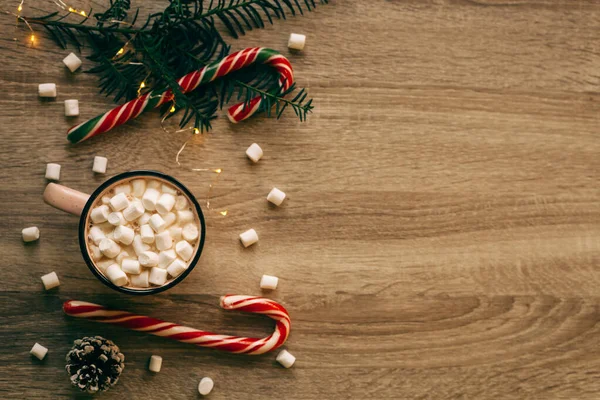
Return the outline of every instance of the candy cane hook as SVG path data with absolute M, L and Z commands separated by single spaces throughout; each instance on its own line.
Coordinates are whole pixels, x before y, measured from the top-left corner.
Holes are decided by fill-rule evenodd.
M 285 308 L 275 301 L 261 297 L 238 295 L 226 295 L 221 298 L 220 303 L 221 307 L 227 310 L 236 310 L 266 315 L 276 321 L 275 331 L 265 338 L 251 338 L 216 334 L 149 317 L 118 310 L 111 310 L 96 304 L 76 300 L 66 301 L 63 305 L 64 312 L 70 316 L 89 319 L 99 322 L 122 326 L 126 328 L 172 339 L 185 343 L 190 343 L 198 346 L 214 348 L 232 353 L 254 355 L 262 354 L 277 348 L 285 342 L 290 332 L 291 323 L 289 315 Z
M 279 74 L 279 84 L 283 90 L 289 89 L 294 82 L 293 71 L 290 61 L 274 49 L 258 48 L 248 48 L 231 54 L 220 60 L 207 65 L 201 69 L 187 74 L 178 80 L 181 91 L 186 93 L 227 74 L 238 70 L 254 63 L 260 63 L 272 66 Z M 172 100 L 173 92 L 169 89 L 163 92 L 156 92 L 152 91 L 96 117 L 70 128 L 67 133 L 67 139 L 72 143 L 77 143 L 107 131 L 128 121 L 138 116 L 145 111 L 158 107 Z M 231 122 L 236 123 L 249 117 L 258 111 L 262 101 L 262 97 L 258 96 L 245 103 L 243 102 L 230 107 L 227 114 Z

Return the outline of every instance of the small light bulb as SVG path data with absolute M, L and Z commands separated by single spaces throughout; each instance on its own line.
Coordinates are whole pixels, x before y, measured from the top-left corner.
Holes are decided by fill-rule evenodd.
M 33 44 L 35 40 L 35 36 L 33 34 L 30 36 L 30 40 Z
M 221 211 L 220 214 L 224 216 L 226 216 L 228 212 L 227 210 L 223 210 L 225 211 Z
M 124 48 L 122 48 L 115 54 L 120 55 L 124 53 Z
M 170 108 L 170 112 L 172 113 L 176 111 L 176 109 L 174 105 Z
M 200 132 L 198 128 L 194 128 L 194 134 L 199 134 Z
M 218 174 L 220 174 L 222 171 L 222 169 L 218 168 L 220 169 L 215 169 L 214 172 Z
M 145 82 L 141 82 L 140 86 L 140 90 L 141 89 L 145 88 Z
M 68 11 L 71 12 L 76 12 L 76 10 L 71 7 L 69 7 Z
M 22 11 L 22 4 L 20 4 L 17 9 L 18 12 Z
M 80 14 L 85 17 L 86 16 L 86 12 L 84 11 L 80 11 Z

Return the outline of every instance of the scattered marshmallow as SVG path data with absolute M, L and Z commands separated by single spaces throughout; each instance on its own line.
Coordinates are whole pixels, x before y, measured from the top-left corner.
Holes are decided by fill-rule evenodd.
M 159 214 L 164 215 L 170 212 L 173 207 L 174 207 L 176 199 L 175 198 L 172 194 L 167 193 L 163 193 L 160 197 L 156 203 L 156 210 Z
M 150 371 L 155 372 L 160 372 L 162 364 L 162 357 L 156 355 L 152 355 L 150 359 L 149 368 Z
M 129 205 L 123 212 L 124 218 L 128 221 L 132 221 L 136 219 L 141 217 L 144 213 L 144 207 L 140 201 L 136 200 L 133 200 Z
M 120 193 L 111 198 L 111 199 L 109 203 L 112 208 L 116 211 L 120 211 L 128 207 L 129 205 L 129 201 L 126 194 L 124 193 Z
M 188 222 L 190 222 L 194 220 L 194 214 L 192 211 L 188 210 L 182 210 L 177 212 L 177 219 L 179 224 L 182 225 Z
M 169 232 L 173 240 L 177 241 L 181 240 L 182 236 L 182 228 L 180 227 L 171 227 L 169 230 Z
M 280 206 L 284 200 L 286 196 L 286 194 L 282 191 L 276 188 L 273 188 L 269 193 L 267 197 L 267 200 L 273 204 L 277 206 Z
M 128 281 L 128 277 L 119 266 L 118 264 L 114 263 L 106 269 L 105 273 L 112 283 L 117 286 L 124 286 Z
M 168 266 L 167 270 L 168 274 L 172 276 L 173 277 L 177 277 L 187 269 L 187 264 L 180 259 L 176 259 Z
M 114 226 L 125 225 L 126 221 L 124 217 L 122 212 L 113 212 L 108 215 L 107 220 L 110 224 Z
M 133 242 L 133 248 L 135 252 L 138 257 L 144 252 L 150 249 L 150 246 L 144 244 L 142 240 L 140 235 L 135 235 Z
M 165 222 L 162 217 L 158 214 L 153 214 L 155 215 L 152 215 L 149 221 L 149 224 L 155 232 L 159 232 L 166 226 Z
M 142 198 L 142 202 L 146 210 L 150 211 L 154 211 L 156 208 L 156 204 L 160 196 L 160 192 L 157 190 L 153 188 L 147 188 Z
M 255 163 L 259 161 L 262 157 L 263 155 L 263 151 L 259 145 L 255 143 L 253 143 L 246 151 L 246 153 L 247 157 Z
M 197 226 L 193 223 L 187 223 L 182 229 L 182 235 L 184 239 L 190 242 L 195 240 L 197 239 L 199 235 L 199 231 Z
M 278 277 L 267 275 L 263 275 L 261 278 L 260 284 L 260 288 L 263 289 L 274 290 L 277 288 L 278 282 Z
M 108 221 L 107 220 L 110 212 L 109 207 L 106 205 L 101 205 L 91 210 L 90 217 L 92 219 L 93 223 L 97 224 Z
M 135 234 L 134 230 L 126 226 L 120 225 L 115 228 L 113 233 L 114 237 L 114 239 L 126 245 L 130 245 L 133 241 Z
M 74 72 L 82 65 L 82 61 L 73 53 L 70 53 L 68 56 L 63 59 L 63 62 L 68 69 L 72 72 Z
M 130 184 L 126 183 L 127 184 L 122 184 L 115 187 L 114 189 L 114 193 L 117 194 L 123 193 L 127 195 L 127 194 L 131 194 L 132 190 L 132 188 Z
M 299 34 L 291 33 L 288 42 L 288 48 L 294 50 L 303 50 L 304 46 L 305 46 L 306 36 L 302 34 Z
M 131 182 L 133 191 L 132 192 L 134 196 L 138 197 L 142 197 L 146 189 L 146 180 L 142 179 L 136 179 Z
M 163 193 L 167 193 L 173 195 L 173 196 L 177 195 L 177 189 L 169 184 L 163 183 L 161 186 L 161 190 Z
M 46 171 L 45 176 L 46 179 L 51 180 L 57 181 L 60 180 L 61 165 L 60 164 L 52 163 L 48 163 L 46 167 Z
M 155 267 L 153 267 L 150 271 L 149 278 L 149 282 L 155 285 L 160 286 L 164 285 L 166 283 L 167 279 L 167 271 L 168 270 Z
M 156 235 L 155 239 L 155 243 L 156 247 L 159 251 L 162 251 L 167 250 L 171 248 L 173 244 L 173 241 L 168 230 L 166 230 Z
M 102 174 L 106 173 L 107 163 L 107 158 L 99 156 L 95 156 L 94 159 L 92 171 L 98 173 L 102 173 Z
M 92 226 L 89 231 L 88 237 L 92 240 L 94 244 L 99 245 L 100 242 L 106 237 L 103 231 L 97 226 Z
M 130 278 L 130 282 L 132 286 L 136 287 L 145 288 L 150 286 L 149 281 L 149 270 L 145 270 L 140 273 L 141 274 L 135 275 L 131 275 Z
M 209 394 L 212 390 L 214 386 L 214 384 L 213 380 L 209 377 L 206 377 L 202 378 L 198 386 L 198 390 L 201 395 L 205 396 Z
M 188 206 L 188 202 L 186 197 L 182 195 L 176 197 L 175 209 L 178 210 L 183 210 L 187 208 Z
M 79 104 L 77 99 L 69 99 L 64 101 L 65 111 L 65 116 L 69 117 L 78 116 L 79 114 Z
M 125 259 L 122 261 L 122 265 L 121 267 L 122 271 L 126 273 L 131 274 L 137 275 L 141 273 L 141 266 L 139 262 L 139 261 L 132 259 Z
M 58 95 L 57 94 L 56 84 L 52 83 L 47 83 L 43 84 L 39 84 L 38 88 L 38 92 L 40 97 L 50 98 L 54 98 Z
M 145 267 L 156 267 L 158 264 L 159 257 L 157 253 L 150 251 L 145 251 L 139 255 L 138 258 L 140 264 Z
M 121 251 L 121 247 L 113 240 L 108 238 L 105 238 L 100 242 L 99 246 L 100 250 L 105 256 L 109 258 L 113 258 L 117 256 L 120 252 Z
M 44 359 L 48 351 L 48 349 L 36 342 L 30 351 L 30 354 L 34 356 L 40 360 Z
M 276 357 L 276 361 L 280 363 L 283 367 L 288 368 L 290 368 L 295 362 L 296 358 L 290 353 L 286 350 L 282 350 Z
M 147 224 L 140 226 L 140 235 L 143 242 L 149 244 L 154 243 L 155 238 L 154 231 L 148 224 Z
M 60 284 L 57 274 L 55 272 L 51 272 L 51 273 L 44 275 L 41 277 L 45 290 L 49 290 L 53 288 L 58 287 Z
M 158 267 L 161 268 L 166 269 L 177 257 L 175 252 L 172 248 L 168 250 L 159 252 L 159 256 Z
M 145 211 L 143 215 L 139 217 L 138 221 L 137 221 L 139 226 L 141 226 L 147 224 L 150 219 L 152 214 L 149 213 Z
M 194 249 L 187 241 L 183 240 L 177 243 L 175 247 L 175 250 L 178 255 L 186 261 L 189 261 L 193 255 Z
M 253 229 L 249 229 L 251 230 L 246 231 L 239 235 L 241 241 L 244 246 L 244 247 L 248 247 L 253 244 L 257 242 L 259 239 L 257 234 L 255 230 Z
M 103 255 L 98 247 L 94 245 L 90 245 L 90 253 L 92 257 L 93 260 L 98 260 L 102 258 L 103 256 Z
M 30 242 L 38 240 L 40 236 L 40 232 L 38 227 L 34 226 L 26 228 L 25 227 L 22 231 L 22 237 L 24 242 Z

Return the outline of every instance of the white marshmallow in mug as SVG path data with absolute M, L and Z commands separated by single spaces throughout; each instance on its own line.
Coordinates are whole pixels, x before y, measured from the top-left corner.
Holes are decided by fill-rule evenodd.
M 187 208 L 188 206 L 188 202 L 186 197 L 182 195 L 176 197 L 175 209 L 178 210 L 183 210 Z
M 120 193 L 111 198 L 111 199 L 109 203 L 112 208 L 116 211 L 120 211 L 128 207 L 129 205 L 129 201 L 126 194 L 124 193 Z
M 98 224 L 107 221 L 109 213 L 110 213 L 109 207 L 106 205 L 101 205 L 91 210 L 90 217 L 94 223 Z
M 157 189 L 157 190 L 161 188 L 162 184 L 160 181 L 154 180 L 150 180 L 147 182 L 147 186 L 148 188 Z
M 149 224 L 155 232 L 159 232 L 166 226 L 165 222 L 162 217 L 158 214 L 153 214 L 155 215 L 152 215 L 149 221 Z
M 109 258 L 113 258 L 117 256 L 120 252 L 121 248 L 116 242 L 111 239 L 107 238 L 105 238 L 100 242 L 99 246 L 100 250 L 105 256 Z
M 126 226 L 120 225 L 115 228 L 113 233 L 114 237 L 114 239 L 126 245 L 132 244 L 135 234 L 134 230 Z
M 98 247 L 94 245 L 90 245 L 89 248 L 90 249 L 89 251 L 91 256 L 93 260 L 100 260 L 103 256 L 102 252 L 100 251 L 99 247 Z
M 135 235 L 133 242 L 133 248 L 135 252 L 138 257 L 144 252 L 150 249 L 150 246 L 144 244 L 142 240 L 140 235 Z
M 153 188 L 147 188 L 142 197 L 142 203 L 147 211 L 154 211 L 156 208 L 156 204 L 160 196 L 160 192 L 157 190 Z
M 286 194 L 282 191 L 276 188 L 273 188 L 269 193 L 267 197 L 267 200 L 273 204 L 277 206 L 280 206 L 284 200 L 286 196 Z
M 155 240 L 154 230 L 147 224 L 140 226 L 140 234 L 142 241 L 143 242 L 149 244 L 153 243 Z
M 177 219 L 176 214 L 172 212 L 168 212 L 163 218 L 165 225 L 163 228 L 164 229 L 169 228 Z
M 124 217 L 122 212 L 113 212 L 109 214 L 107 219 L 110 224 L 114 226 L 125 225 L 126 221 Z
M 96 265 L 99 270 L 104 273 L 109 266 L 115 263 L 115 260 L 113 259 L 104 259 L 106 260 L 101 260 L 96 262 Z
M 118 264 L 114 263 L 107 268 L 105 272 L 106 275 L 113 284 L 117 286 L 123 286 L 128 283 L 128 278 L 125 272 L 123 272 Z
M 158 265 L 158 261 L 159 257 L 157 253 L 150 251 L 144 251 L 138 256 L 138 260 L 142 266 L 147 267 L 155 267 Z
M 175 252 L 172 248 L 168 250 L 162 251 L 159 253 L 159 257 L 158 266 L 160 268 L 166 269 L 177 257 Z
M 40 236 L 40 232 L 38 227 L 34 226 L 32 227 L 24 228 L 22 231 L 22 238 L 24 242 L 30 242 L 38 240 Z
M 65 116 L 69 117 L 78 116 L 79 114 L 79 104 L 77 99 L 69 99 L 64 101 L 65 112 Z
M 194 214 L 192 211 L 188 210 L 182 210 L 177 212 L 177 220 L 180 225 L 182 225 L 188 222 L 190 222 L 194 220 Z
M 140 201 L 136 200 L 133 200 L 129 205 L 123 212 L 123 214 L 124 218 L 128 221 L 132 221 L 140 217 L 144 214 L 144 207 Z
M 183 228 L 177 226 L 169 228 L 169 232 L 173 240 L 177 241 L 181 240 L 182 236 L 182 229 Z
M 276 361 L 280 363 L 283 367 L 288 368 L 289 368 L 295 363 L 296 359 L 293 355 L 286 350 L 282 350 L 276 357 Z
M 306 36 L 302 34 L 291 33 L 288 42 L 288 47 L 289 49 L 298 50 L 303 50 L 304 46 L 305 46 Z
M 50 273 L 42 276 L 41 279 L 43 283 L 45 290 L 49 290 L 55 287 L 59 287 L 60 283 L 57 275 L 54 271 Z
M 166 283 L 167 279 L 167 271 L 168 270 L 155 267 L 153 267 L 150 271 L 149 278 L 149 282 L 155 285 L 160 286 L 164 285 Z
M 140 226 L 144 225 L 148 223 L 152 215 L 151 213 L 146 212 L 141 216 L 140 216 L 137 222 L 139 226 Z
M 74 72 L 82 65 L 82 61 L 73 53 L 70 53 L 68 56 L 63 59 L 63 62 L 68 69 L 72 72 Z
M 91 239 L 94 244 L 99 245 L 100 242 L 106 237 L 103 231 L 97 226 L 92 226 L 89 231 L 88 235 L 89 239 Z
M 167 250 L 171 248 L 173 244 L 173 241 L 168 230 L 158 233 L 155 237 L 155 242 L 156 248 L 160 251 L 162 251 Z
M 114 188 L 114 193 L 117 194 L 123 193 L 127 195 L 127 194 L 131 194 L 132 190 L 132 188 L 130 184 L 129 183 L 125 183 L 117 186 Z
M 132 183 L 132 192 L 134 196 L 138 197 L 142 197 L 146 189 L 146 180 L 144 179 L 134 179 L 136 180 L 132 180 L 131 185 Z
M 260 283 L 260 287 L 261 289 L 274 290 L 277 288 L 278 282 L 278 277 L 267 275 L 263 275 L 261 278 Z
M 254 142 L 251 146 L 250 145 L 246 151 L 246 153 L 247 157 L 255 163 L 259 161 L 262 157 L 263 155 L 263 151 L 259 145 L 255 143 Z
M 244 246 L 244 247 L 248 247 L 253 244 L 257 242 L 259 239 L 257 234 L 255 230 L 253 229 L 249 229 L 251 230 L 246 231 L 239 235 L 241 241 Z
M 61 165 L 60 164 L 52 163 L 48 163 L 46 167 L 45 178 L 49 180 L 53 180 L 56 181 L 60 180 Z
M 156 211 L 161 214 L 164 215 L 170 212 L 173 208 L 175 204 L 176 199 L 175 198 L 172 194 L 167 193 L 163 193 L 160 197 L 156 203 Z
M 187 241 L 183 240 L 177 243 L 175 247 L 176 252 L 183 260 L 188 261 L 190 260 L 193 254 L 194 250 L 194 249 Z
M 130 259 L 125 258 L 122 262 L 121 268 L 125 273 L 136 275 L 141 273 L 141 266 L 138 260 Z
M 149 270 L 145 270 L 140 273 L 141 274 L 134 275 L 130 275 L 130 284 L 135 287 L 144 288 L 148 287 L 150 286 L 149 281 Z
M 161 185 L 161 189 L 163 193 L 167 193 L 175 196 L 177 193 L 177 189 L 169 184 L 164 183 Z
M 198 228 L 195 223 L 189 223 L 184 226 L 182 230 L 182 234 L 183 238 L 189 242 L 191 242 L 197 239 L 199 235 L 199 231 Z
M 187 264 L 183 261 L 179 259 L 175 259 L 168 267 L 167 270 L 168 274 L 173 277 L 177 277 L 187 269 Z
M 116 259 L 117 263 L 121 265 L 122 267 L 122 261 L 125 259 L 130 257 L 129 253 L 126 251 L 122 251 L 117 255 Z
M 93 172 L 98 173 L 102 173 L 102 174 L 106 173 L 107 165 L 107 161 L 108 161 L 106 157 L 96 156 L 94 158 L 93 165 L 93 169 L 92 167 Z
M 48 349 L 36 342 L 30 351 L 30 354 L 33 355 L 40 360 L 44 359 L 48 351 Z
M 39 84 L 38 88 L 38 92 L 40 97 L 53 98 L 55 98 L 57 94 L 56 84 L 52 83 L 47 83 L 43 84 Z

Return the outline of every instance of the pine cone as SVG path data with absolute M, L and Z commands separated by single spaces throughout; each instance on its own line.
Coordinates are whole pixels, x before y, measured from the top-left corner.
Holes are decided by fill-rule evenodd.
M 68 353 L 66 357 L 67 364 L 66 369 L 69 374 L 72 385 L 78 387 L 81 391 L 85 391 L 89 393 L 95 393 L 99 391 L 105 391 L 116 384 L 124 367 L 124 355 L 119 352 L 119 348 L 111 341 L 99 336 L 93 337 L 86 337 L 74 341 L 74 346 Z

